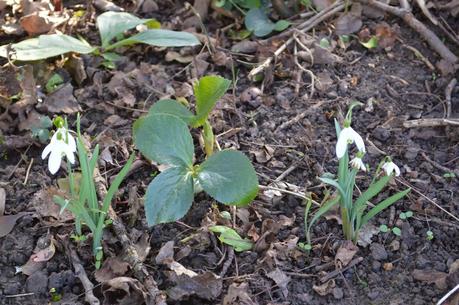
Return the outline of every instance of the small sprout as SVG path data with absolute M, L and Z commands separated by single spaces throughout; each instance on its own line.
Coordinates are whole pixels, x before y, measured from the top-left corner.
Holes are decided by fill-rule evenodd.
M 396 235 L 397 236 L 401 236 L 401 229 L 397 227 L 393 227 L 395 228 L 392 228 L 392 233 Z
M 54 287 L 50 289 L 49 292 L 51 296 L 51 302 L 58 302 L 62 299 L 62 295 L 61 294 L 57 292 L 56 287 L 55 289 Z
M 325 49 L 331 48 L 330 47 L 330 43 L 328 39 L 326 38 L 322 38 L 319 43 L 319 46 Z
M 360 42 L 365 48 L 369 49 L 373 49 L 377 47 L 378 45 L 378 38 L 376 36 L 372 36 L 367 42 Z
M 231 220 L 231 216 L 229 212 L 227 211 L 224 211 L 220 212 L 220 217 L 227 220 Z
M 308 243 L 304 244 L 306 243 L 299 242 L 301 243 L 298 243 L 298 246 L 301 250 L 308 251 L 312 250 L 312 245 Z
M 385 233 L 387 233 L 389 230 L 388 226 L 383 224 L 383 226 L 382 224 L 379 228 L 380 232 Z
M 403 220 L 405 220 L 413 216 L 413 212 L 411 211 L 406 211 L 408 212 L 404 212 L 400 213 L 399 218 Z
M 433 240 L 434 236 L 434 233 L 430 230 L 429 229 L 426 233 L 426 239 L 430 241 Z
M 339 38 L 343 43 L 349 43 L 350 41 L 350 36 L 348 35 L 340 35 Z
M 456 178 L 456 177 L 455 173 L 449 172 L 445 173 L 443 175 L 444 178 L 451 179 Z
M 54 73 L 52 77 L 48 80 L 45 86 L 46 90 L 48 94 L 54 92 L 60 85 L 64 83 L 64 79 L 59 74 L 55 73 Z

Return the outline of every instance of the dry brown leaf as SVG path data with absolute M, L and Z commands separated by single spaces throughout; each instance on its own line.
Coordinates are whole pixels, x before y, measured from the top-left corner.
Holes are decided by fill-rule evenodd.
M 128 277 L 116 277 L 102 284 L 102 291 L 104 298 L 103 305 L 111 305 L 115 304 L 124 305 L 133 305 L 144 304 L 148 297 L 148 292 L 144 286 L 136 279 Z
M 189 297 L 195 295 L 203 299 L 210 300 L 214 300 L 220 295 L 222 288 L 223 280 L 211 272 L 207 271 L 208 272 L 191 277 L 185 274 L 179 276 L 175 276 L 170 279 L 177 284 L 167 291 L 168 295 L 171 299 L 175 301 L 184 299 Z
M 224 296 L 223 301 L 223 305 L 256 305 L 256 304 L 251 298 L 251 296 L 248 291 L 248 284 L 245 282 L 241 283 L 233 283 L 229 286 L 227 294 Z
M 165 265 L 171 264 L 174 260 L 174 241 L 168 241 L 167 243 L 163 245 L 159 251 L 159 252 L 155 258 L 155 262 L 158 264 L 167 264 Z
M 42 15 L 37 12 L 30 14 L 21 18 L 20 20 L 20 24 L 29 35 L 33 36 L 41 34 L 44 34 L 48 32 L 52 29 L 53 25 L 49 20 L 47 17 Z
M 150 244 L 150 238 L 149 234 L 145 233 L 144 233 L 137 242 L 137 243 L 133 245 L 137 252 L 137 254 L 139 261 L 144 262 L 150 252 L 151 249 Z
M 74 217 L 72 213 L 65 208 L 61 213 L 61 207 L 53 201 L 53 196 L 59 196 L 64 197 L 66 194 L 57 188 L 53 187 L 49 187 L 36 192 L 32 200 L 32 205 L 35 209 L 38 214 L 43 217 L 53 217 L 56 223 L 61 224 L 74 219 Z
M 182 55 L 179 53 L 175 51 L 168 51 L 165 56 L 165 59 L 167 62 L 176 61 L 180 63 L 189 63 L 193 61 L 193 56 L 191 55 Z
M 17 270 L 21 272 L 26 275 L 30 275 L 42 269 L 46 266 L 46 262 L 54 256 L 55 252 L 55 244 L 54 246 L 55 241 L 53 237 L 48 235 L 44 235 L 39 238 L 33 253 L 25 264 Z
M 283 271 L 278 268 L 277 268 L 266 275 L 273 280 L 281 290 L 284 297 L 285 298 L 289 297 L 288 296 L 288 290 L 287 286 L 291 279 L 290 277 L 286 275 Z
M 93 3 L 95 7 L 105 12 L 107 11 L 120 12 L 124 11 L 124 9 L 115 4 L 110 1 L 106 0 L 95 0 Z
M 17 220 L 18 220 L 22 217 L 31 213 L 25 212 L 20 212 L 20 213 L 13 215 L 0 216 L 0 238 L 5 236 L 10 233 L 16 224 Z
M 395 44 L 397 37 L 397 35 L 393 28 L 386 23 L 384 22 L 380 22 L 382 23 L 377 24 L 375 28 L 375 34 L 378 39 L 378 47 L 385 48 L 391 47 Z
M 123 261 L 117 257 L 108 257 L 103 263 L 101 268 L 95 272 L 95 277 L 97 281 L 101 283 L 106 282 L 120 276 L 124 274 L 128 271 L 129 265 L 128 263 Z
M 37 102 L 37 95 L 36 84 L 33 72 L 33 67 L 30 65 L 26 65 L 20 68 L 20 74 L 17 76 L 20 81 L 20 86 L 22 90 L 22 98 L 11 106 L 10 109 L 13 113 L 21 113 L 25 111 L 28 106 L 35 105 Z
M 339 268 L 346 267 L 353 258 L 357 252 L 359 248 L 350 241 L 345 241 L 340 247 L 337 252 L 335 256 L 335 264 L 340 264 Z
M 50 245 L 46 248 L 39 251 L 31 256 L 30 259 L 34 262 L 45 262 L 50 260 L 54 255 L 56 250 L 55 246 L 55 242 L 54 238 L 51 238 Z
M 412 275 L 415 280 L 426 282 L 430 284 L 434 283 L 439 289 L 446 289 L 447 285 L 446 284 L 446 278 L 448 275 L 447 273 L 441 272 L 434 270 L 422 270 L 417 269 L 413 270 Z
M 319 285 L 313 285 L 313 287 L 312 287 L 315 292 L 322 296 L 325 296 L 331 293 L 332 293 L 333 289 L 336 285 L 334 280 L 332 279 L 323 284 Z

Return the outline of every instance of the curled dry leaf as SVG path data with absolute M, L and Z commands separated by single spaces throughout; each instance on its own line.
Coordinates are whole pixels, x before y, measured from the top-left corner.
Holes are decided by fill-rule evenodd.
M 340 247 L 337 252 L 335 258 L 335 264 L 339 265 L 341 265 L 336 267 L 341 268 L 347 266 L 349 263 L 353 258 L 357 252 L 359 248 L 350 241 L 345 241 Z
M 155 258 L 155 262 L 158 264 L 164 264 L 168 265 L 174 262 L 174 241 L 168 241 L 167 243 L 162 246 L 159 252 Z
M 104 298 L 103 304 L 106 305 L 120 304 L 127 305 L 133 305 L 144 304 L 148 297 L 148 292 L 144 286 L 136 279 L 128 277 L 116 277 L 102 284 L 102 291 Z
M 344 13 L 337 19 L 336 24 L 336 35 L 346 35 L 351 34 L 357 32 L 361 28 L 363 23 L 361 18 L 362 8 L 361 3 L 355 2 L 352 6 L 351 11 Z
M 245 282 L 241 283 L 233 283 L 229 286 L 227 294 L 224 296 L 223 301 L 223 305 L 256 305 L 256 303 L 252 300 L 251 296 L 248 291 L 248 284 Z
M 332 279 L 323 284 L 319 285 L 313 285 L 313 287 L 312 287 L 315 292 L 322 296 L 325 296 L 331 293 L 332 293 L 333 289 L 336 285 L 334 280 Z
M 42 269 L 46 266 L 46 262 L 50 260 L 54 255 L 56 250 L 55 245 L 55 239 L 51 236 L 46 235 L 39 238 L 33 254 L 30 256 L 28 261 L 22 266 L 18 268 L 18 272 L 21 272 L 26 275 L 31 275 L 37 271 Z
M 124 274 L 128 271 L 129 265 L 128 263 L 123 261 L 117 257 L 109 257 L 103 262 L 102 268 L 98 269 L 95 273 L 95 277 L 97 281 L 101 283 L 106 282 L 120 276 Z
M 267 276 L 273 280 L 281 290 L 284 297 L 285 298 L 289 297 L 288 296 L 288 289 L 287 287 L 291 279 L 290 277 L 286 275 L 283 271 L 278 268 L 276 268 L 276 269 L 268 273 Z
M 417 269 L 413 270 L 412 275 L 415 280 L 422 281 L 430 284 L 434 283 L 439 289 L 446 289 L 447 287 L 446 283 L 446 279 L 448 275 L 447 273 L 441 272 L 434 270 L 422 270 Z
M 57 188 L 51 187 L 39 191 L 35 194 L 32 200 L 32 205 L 37 213 L 42 217 L 51 217 L 55 219 L 50 221 L 55 222 L 60 225 L 66 222 L 74 219 L 74 215 L 65 208 L 61 213 L 61 207 L 53 201 L 53 196 L 57 195 L 58 196 L 65 197 L 65 193 Z
M 44 101 L 44 102 L 37 107 L 39 110 L 54 113 L 63 113 L 70 114 L 82 111 L 81 107 L 76 99 L 73 94 L 73 87 L 69 82 L 51 93 Z

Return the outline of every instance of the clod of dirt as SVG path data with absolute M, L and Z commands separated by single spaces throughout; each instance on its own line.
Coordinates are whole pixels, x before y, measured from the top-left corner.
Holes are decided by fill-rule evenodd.
M 58 290 L 62 289 L 64 287 L 71 287 L 74 285 L 76 278 L 74 273 L 70 270 L 66 270 L 58 273 L 54 272 L 49 276 L 48 283 L 48 289 L 50 289 L 54 288 Z
M 262 103 L 263 102 L 262 97 L 262 92 L 259 88 L 255 87 L 250 87 L 245 90 L 242 93 L 240 97 L 241 102 L 250 104 L 251 106 L 255 108 L 259 107 Z
M 32 293 L 39 294 L 43 294 L 47 292 L 48 282 L 48 277 L 45 272 L 46 271 L 38 271 L 29 276 L 26 282 L 26 291 Z
M 43 103 L 38 105 L 37 108 L 41 111 L 55 113 L 63 113 L 70 114 L 82 111 L 81 107 L 76 99 L 73 94 L 73 87 L 69 82 L 53 92 L 45 99 Z
M 313 287 L 312 287 L 315 292 L 322 296 L 325 296 L 331 293 L 332 293 L 334 287 L 335 289 L 336 285 L 335 282 L 333 279 L 328 281 L 323 284 L 319 285 L 313 285 Z
M 384 246 L 378 243 L 374 243 L 370 245 L 371 257 L 377 261 L 382 261 L 387 259 L 388 257 L 387 251 L 385 250 Z
M 343 289 L 339 287 L 335 287 L 334 289 L 333 287 L 332 293 L 334 298 L 338 300 L 343 298 L 344 294 Z

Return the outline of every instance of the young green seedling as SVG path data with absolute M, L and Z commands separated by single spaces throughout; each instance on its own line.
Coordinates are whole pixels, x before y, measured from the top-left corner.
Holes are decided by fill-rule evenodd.
M 59 34 L 41 35 L 37 38 L 28 39 L 12 45 L 4 45 L 0 47 L 0 56 L 14 60 L 25 61 L 31 61 L 44 59 L 60 55 L 71 52 L 82 54 L 88 54 L 101 55 L 109 62 L 116 58 L 116 54 L 111 52 L 120 47 L 133 45 L 139 43 L 162 47 L 172 47 L 191 46 L 200 44 L 199 40 L 193 35 L 189 33 L 166 30 L 155 28 L 143 31 L 128 37 L 124 37 L 124 32 L 142 24 L 149 25 L 154 24 L 156 28 L 158 23 L 153 19 L 142 19 L 125 12 L 105 12 L 97 17 L 96 21 L 100 36 L 101 42 L 101 46 L 92 46 L 82 38 L 78 39 L 64 34 Z
M 354 102 L 348 111 L 344 123 L 344 128 L 342 129 L 336 120 L 335 127 L 338 138 L 336 149 L 336 155 L 339 160 L 338 173 L 337 179 L 326 177 L 319 178 L 322 182 L 336 188 L 336 194 L 329 199 L 323 204 L 312 218 L 307 228 L 307 235 L 309 243 L 309 233 L 312 226 L 319 217 L 323 215 L 333 207 L 338 204 L 340 208 L 343 232 L 346 239 L 351 240 L 356 244 L 360 229 L 375 216 L 408 194 L 409 188 L 401 192 L 399 192 L 383 200 L 377 204 L 365 214 L 369 200 L 378 195 L 389 182 L 394 175 L 398 176 L 400 172 L 399 168 L 387 157 L 381 162 L 376 171 L 374 178 L 367 190 L 354 201 L 354 190 L 356 187 L 356 175 L 359 170 L 364 172 L 368 169 L 363 162 L 363 158 L 365 154 L 365 145 L 361 136 L 351 127 L 352 117 L 352 108 L 358 104 Z M 358 150 L 354 158 L 350 160 L 348 146 L 353 143 L 356 144 Z
M 93 243 L 92 244 L 93 251 L 96 261 L 96 268 L 100 267 L 103 254 L 101 243 L 103 230 L 107 223 L 107 217 L 109 208 L 112 200 L 121 183 L 128 171 L 134 159 L 134 153 L 128 160 L 111 185 L 101 205 L 97 197 L 95 180 L 93 176 L 97 163 L 99 155 L 99 146 L 97 145 L 92 153 L 92 157 L 89 157 L 82 139 L 80 129 L 80 120 L 78 115 L 77 122 L 77 137 L 76 141 L 68 127 L 66 121 L 59 117 L 53 121 L 58 129 L 53 136 L 49 145 L 45 147 L 41 157 L 44 159 L 49 155 L 48 167 L 51 173 L 55 174 L 60 168 L 62 157 L 66 156 L 67 161 L 69 188 L 69 197 L 65 198 L 58 196 L 54 196 L 53 200 L 63 208 L 69 210 L 75 217 L 75 223 L 76 233 L 75 240 L 85 240 L 82 236 L 82 225 L 88 227 L 92 234 Z M 72 169 L 71 164 L 75 164 L 75 153 L 76 151 L 81 170 L 81 180 L 76 184 L 76 174 Z
M 386 224 L 385 226 L 384 224 L 379 227 L 379 231 L 383 233 L 386 233 L 390 231 L 395 235 L 397 236 L 401 236 L 401 229 L 397 227 L 389 228 Z
M 256 196 L 258 192 L 258 179 L 255 171 L 248 158 L 240 152 L 232 150 L 213 152 L 214 138 L 207 117 L 219 98 L 223 95 L 229 86 L 229 81 L 217 76 L 208 76 L 200 79 L 194 87 L 196 99 L 196 115 L 175 100 L 166 100 L 158 101 L 150 110 L 148 115 L 139 119 L 134 123 L 133 132 L 135 145 L 142 153 L 146 157 L 160 164 L 169 166 L 168 168 L 155 177 L 148 187 L 145 198 L 145 210 L 147 221 L 150 226 L 161 223 L 176 221 L 185 215 L 191 206 L 195 192 L 203 190 L 216 200 L 225 204 L 240 206 L 244 206 L 250 203 Z M 194 164 L 194 148 L 192 136 L 187 125 L 194 127 L 204 127 L 205 149 L 207 158 L 202 164 Z
M 240 252 L 252 250 L 253 244 L 249 239 L 243 239 L 235 230 L 226 226 L 213 226 L 208 228 L 212 232 L 220 234 L 218 238 L 223 243 L 233 247 L 235 251 Z

